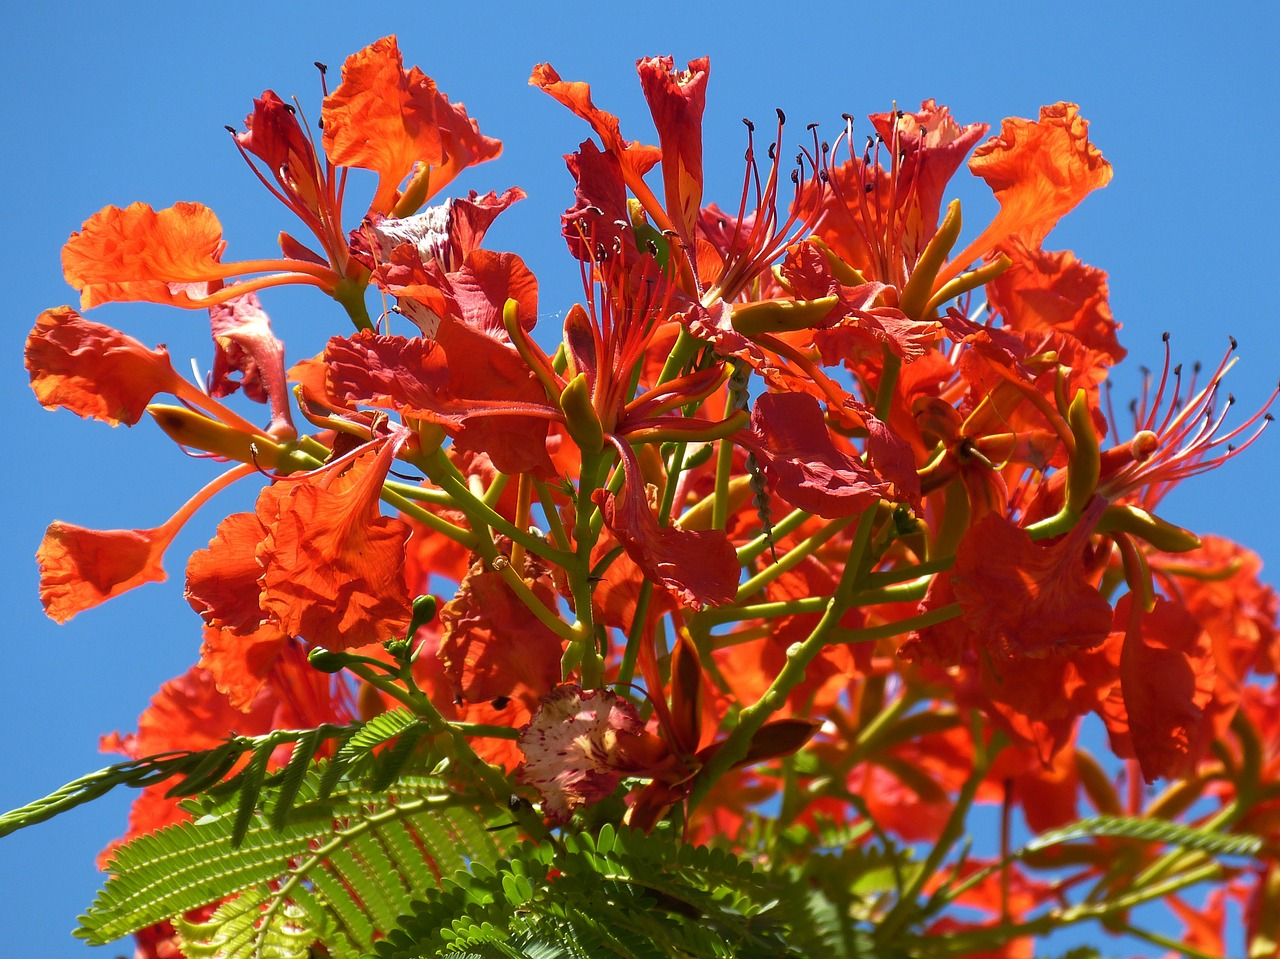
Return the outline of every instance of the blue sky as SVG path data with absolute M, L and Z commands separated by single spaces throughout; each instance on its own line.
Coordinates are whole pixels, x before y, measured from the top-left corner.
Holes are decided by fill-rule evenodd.
M 1158 18 L 1117 3 L 815 4 L 714 3 L 642 4 L 607 12 L 605 4 L 428 4 L 227 3 L 28 3 L 6 13 L 0 44 L 11 86 L 2 104 L 6 149 L 0 152 L 6 256 L 0 387 L 11 420 L 9 466 L 4 472 L 2 607 L 10 618 L 1 653 L 0 728 L 6 732 L 0 806 L 10 809 L 109 761 L 95 750 L 100 733 L 130 729 L 160 683 L 186 669 L 198 655 L 199 622 L 180 596 L 184 557 L 206 543 L 219 516 L 248 503 L 226 495 L 193 523 L 171 551 L 170 582 L 143 588 L 58 628 L 39 611 L 33 554 L 45 526 L 55 518 L 96 528 L 154 527 L 212 475 L 210 464 L 185 458 L 149 425 L 115 429 L 38 408 L 21 367 L 22 342 L 40 310 L 76 299 L 61 277 L 58 252 L 70 232 L 106 203 L 202 201 L 218 212 L 234 259 L 271 254 L 277 232 L 295 225 L 245 168 L 222 127 L 239 124 L 263 89 L 296 96 L 314 122 L 321 98 L 313 60 L 330 64 L 332 84 L 345 55 L 381 36 L 397 32 L 403 52 L 507 146 L 503 158 L 465 174 L 455 190 L 524 187 L 530 197 L 499 218 L 487 245 L 520 252 L 541 280 L 541 310 L 551 324 L 580 295 L 578 272 L 558 237 L 558 215 L 573 199 L 562 158 L 589 134 L 585 124 L 526 83 L 533 63 L 550 60 L 566 79 L 590 80 L 598 104 L 621 115 L 626 136 L 654 142 L 632 64 L 643 55 L 712 56 L 707 112 L 707 200 L 736 203 L 743 144 L 740 116 L 766 120 L 781 106 L 799 129 L 814 120 L 834 139 L 842 111 L 858 116 L 935 97 L 964 122 L 1036 115 L 1040 104 L 1075 100 L 1116 172 L 1113 184 L 1086 200 L 1045 242 L 1109 271 L 1113 306 L 1131 362 L 1115 379 L 1118 402 L 1136 391 L 1138 364 L 1160 365 L 1160 332 L 1171 330 L 1176 359 L 1216 361 L 1234 333 L 1242 348 L 1231 386 L 1246 410 L 1262 402 L 1280 371 L 1280 331 L 1266 295 L 1280 261 L 1280 181 L 1275 174 L 1280 132 L 1270 115 L 1279 87 L 1273 59 L 1280 18 L 1264 3 L 1164 4 Z M 0 954 L 55 959 L 90 954 L 68 934 L 99 885 L 93 856 L 123 829 L 128 796 L 122 795 L 0 841 Z M 1169 498 L 1163 513 L 1177 523 L 1242 539 L 1280 571 L 1280 536 L 1269 496 L 1280 461 L 1280 433 Z M 201 315 L 141 304 L 99 308 L 93 315 L 150 344 L 165 342 L 178 366 L 210 364 L 207 323 Z M 313 352 L 346 322 L 333 305 L 311 291 L 268 292 L 264 302 L 294 359 Z M 969 237 L 993 207 L 979 192 L 964 190 Z

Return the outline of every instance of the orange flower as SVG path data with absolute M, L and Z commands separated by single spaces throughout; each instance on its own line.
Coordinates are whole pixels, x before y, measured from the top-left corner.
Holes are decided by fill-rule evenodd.
M 147 301 L 189 308 L 210 307 L 265 287 L 293 283 L 312 284 L 350 304 L 369 278 L 364 265 L 351 261 L 341 215 L 346 173 L 334 164 L 371 169 L 379 174 L 379 185 L 368 212 L 408 216 L 466 167 L 498 156 L 501 142 L 483 136 L 460 104 L 452 104 L 417 67 L 406 72 L 394 37 L 388 37 L 351 56 L 344 67 L 344 81 L 322 106 L 323 142 L 330 155 L 321 158 L 290 107 L 269 90 L 256 100 L 243 133 L 230 128 L 238 148 L 263 184 L 304 222 L 318 239 L 323 256 L 286 233 L 279 235 L 283 257 L 222 263 L 222 230 L 214 213 L 202 204 L 181 202 L 159 212 L 140 202 L 123 209 L 108 206 L 88 220 L 64 247 L 63 264 L 67 281 L 82 292 L 82 309 L 109 301 Z M 268 273 L 224 289 L 221 282 L 233 276 Z M 201 296 L 184 285 L 210 283 L 213 291 Z M 254 164 L 253 156 L 265 164 L 271 180 Z M 398 188 L 412 175 L 402 194 Z
M 415 192 L 413 209 L 399 214 L 411 213 L 454 178 L 464 167 L 497 157 L 501 151 L 500 141 L 482 136 L 475 122 L 468 118 L 461 104 L 452 104 L 437 89 L 435 83 L 415 66 L 406 72 L 396 38 L 389 35 L 347 58 L 343 66 L 341 85 L 325 99 L 323 107 L 323 146 L 331 163 L 376 171 L 380 182 L 369 210 L 390 214 L 401 182 L 416 169 L 430 180 L 420 195 Z
M 559 637 L 541 622 L 531 618 L 528 608 L 516 597 L 499 572 L 491 571 L 483 560 L 475 562 L 464 577 L 454 598 L 442 607 L 439 614 L 442 632 L 438 655 L 458 701 L 466 703 L 517 698 L 532 712 L 538 702 L 560 679 L 563 644 Z M 555 608 L 556 596 L 549 569 L 535 557 L 526 553 L 522 578 L 547 607 Z
M 1116 623 L 1126 630 L 1119 664 L 1123 706 L 1105 717 L 1116 754 L 1136 756 L 1147 783 L 1159 777 L 1187 776 L 1207 746 L 1206 708 L 1213 697 L 1215 667 L 1209 637 L 1192 615 L 1176 603 L 1158 597 L 1153 610 L 1147 613 L 1127 595 L 1116 607 Z
M 591 125 L 607 152 L 611 153 L 622 164 L 626 183 L 634 189 L 633 180 L 640 178 L 662 159 L 662 150 L 657 147 L 643 145 L 637 142 L 625 140 L 620 133 L 620 123 L 617 117 L 596 107 L 591 99 L 590 85 L 584 82 L 563 81 L 557 71 L 548 63 L 535 65 L 529 80 L 530 85 L 537 86 Z
M 67 408 L 83 417 L 101 420 L 113 426 L 123 422 L 132 427 L 158 392 L 181 393 L 187 385 L 172 367 L 166 349 L 148 350 L 142 343 L 107 326 L 84 319 L 71 308 L 66 306 L 42 311 L 26 341 L 25 362 L 37 400 L 47 409 Z
M 640 59 L 637 64 L 642 86 L 657 128 L 661 145 L 664 189 L 667 211 L 686 246 L 692 249 L 703 189 L 702 117 L 705 104 L 705 92 L 709 71 L 709 59 L 704 57 L 689 62 L 686 71 L 676 74 L 671 56 Z
M 109 206 L 90 217 L 62 249 L 63 272 L 69 284 L 81 291 L 82 310 L 107 302 L 143 301 L 189 308 L 207 307 L 266 286 L 288 283 L 309 283 L 332 293 L 340 277 L 327 265 L 296 259 L 272 259 L 223 263 L 219 261 L 224 247 L 221 225 L 213 211 L 200 203 L 180 202 L 159 212 L 141 201 L 124 208 Z M 262 277 L 203 296 L 193 295 L 187 284 L 215 283 L 245 273 L 273 272 L 277 275 Z
M 46 613 L 57 622 L 65 622 L 78 613 L 145 583 L 164 581 L 166 575 L 161 565 L 163 553 L 185 523 L 201 505 L 224 487 L 253 471 L 253 467 L 241 466 L 231 470 L 204 487 L 162 526 L 152 529 L 98 531 L 56 521 L 50 525 L 37 552 L 40 569 L 40 597 Z
M 398 447 L 394 440 L 385 440 L 376 455 L 371 448 L 357 454 L 344 471 L 334 465 L 305 478 L 288 481 L 283 493 L 262 499 L 259 514 L 269 531 L 255 554 L 262 568 L 260 604 L 288 636 L 302 637 L 329 650 L 343 650 L 372 644 L 403 634 L 410 620 L 409 599 L 404 579 L 405 546 L 410 528 L 401 520 L 381 515 L 378 506 L 382 485 Z
M 37 552 L 40 569 L 40 596 L 47 615 L 59 623 L 66 622 L 79 612 L 100 604 L 111 598 L 148 582 L 161 582 L 167 577 L 159 561 L 177 530 L 166 526 L 144 530 L 94 530 L 56 521 L 49 526 Z
M 1102 506 L 1096 505 L 1075 530 L 1051 545 L 1033 543 L 1029 534 L 997 513 L 990 513 L 972 526 L 962 539 L 951 578 L 957 600 L 962 607 L 964 623 L 992 653 L 1005 658 L 1042 655 L 1049 651 L 1093 648 L 1105 640 L 1111 629 L 1111 608 L 1090 580 L 1086 559 L 1088 540 Z
M 1071 251 L 1047 252 L 1014 237 L 1003 251 L 1013 259 L 1013 265 L 985 287 L 992 307 L 1003 316 L 1006 326 L 1025 332 L 1057 329 L 1071 334 L 1091 349 L 1100 352 L 1112 363 L 1123 361 L 1128 352 L 1118 344 L 1116 335 L 1121 326 L 1112 318 L 1106 272 L 1079 261 Z
M 933 285 L 936 291 L 974 261 L 997 250 L 1013 236 L 1036 248 L 1061 218 L 1093 190 L 1104 186 L 1111 180 L 1112 167 L 1088 139 L 1088 123 L 1079 114 L 1077 105 L 1062 102 L 1041 108 L 1038 121 L 1010 117 L 1003 122 L 1000 133 L 976 149 L 968 164 L 973 173 L 988 182 L 1001 208 L 981 234 L 943 268 Z

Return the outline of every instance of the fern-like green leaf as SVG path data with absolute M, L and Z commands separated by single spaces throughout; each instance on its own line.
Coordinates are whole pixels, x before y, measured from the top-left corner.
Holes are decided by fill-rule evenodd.
M 804 916 L 802 887 L 787 877 L 771 877 L 754 869 L 750 862 L 721 849 L 684 845 L 666 831 L 651 835 L 605 826 L 595 838 L 587 834 L 565 835 L 556 843 L 521 843 L 491 868 L 474 864 L 413 905 L 412 914 L 374 948 L 378 959 L 421 959 L 472 954 L 484 957 L 626 959 L 663 959 L 667 957 L 769 959 L 803 955 L 787 942 L 788 922 Z
M 1098 837 L 1124 838 L 1176 846 L 1217 856 L 1257 856 L 1263 848 L 1262 840 L 1255 836 L 1222 833 L 1159 819 L 1148 819 L 1114 816 L 1099 816 L 1080 821 L 1069 826 L 1047 832 L 1032 840 L 1016 855 L 1020 856 L 1059 844 Z
M 235 959 L 303 955 L 312 942 L 321 942 L 333 959 L 356 959 L 370 949 L 375 936 L 393 927 L 411 901 L 436 891 L 441 875 L 463 863 L 494 862 L 501 853 L 481 816 L 463 804 L 471 800 L 451 795 L 440 780 L 413 775 L 398 781 L 392 794 L 378 794 L 361 781 L 340 783 L 327 800 L 318 796 L 324 767 L 312 769 L 297 790 L 298 801 L 278 828 L 257 813 L 250 815 L 239 849 L 232 844 L 247 794 L 204 802 L 197 820 L 142 837 L 122 847 L 107 868 L 112 875 L 82 920 L 78 935 L 98 945 L 203 905 L 225 900 L 209 920 L 181 927 L 188 955 Z M 438 858 L 431 851 L 438 848 L 448 853 Z
M 309 959 L 315 935 L 306 924 L 304 911 L 295 905 L 288 908 L 284 922 L 275 924 L 263 935 L 257 925 L 267 898 L 264 890 L 249 890 L 219 906 L 207 922 L 191 923 L 179 918 L 174 925 L 182 938 L 184 954 L 190 959 L 221 959 L 226 956 L 246 954 L 246 949 L 271 959 Z

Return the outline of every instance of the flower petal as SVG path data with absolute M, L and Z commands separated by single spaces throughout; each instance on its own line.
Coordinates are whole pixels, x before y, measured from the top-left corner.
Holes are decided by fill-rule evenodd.
M 318 477 L 289 481 L 268 524 L 269 534 L 256 553 L 263 568 L 261 604 L 287 635 L 303 638 L 332 651 L 368 645 L 403 635 L 411 617 L 403 570 L 409 527 L 401 520 L 381 515 L 378 506 L 382 485 L 394 454 L 394 444 L 387 440 L 379 453 L 361 452 L 343 474 L 327 468 Z
M 58 623 L 66 622 L 79 612 L 91 608 L 131 589 L 149 582 L 160 582 L 167 579 L 160 560 L 174 532 L 164 528 L 144 530 L 93 530 L 56 521 L 49 526 L 37 552 L 40 569 L 40 598 L 47 614 Z
M 25 362 L 37 400 L 48 409 L 67 408 L 81 416 L 101 420 L 112 425 L 137 423 L 157 393 L 174 391 L 182 382 L 163 347 L 151 351 L 138 341 L 107 326 L 85 319 L 68 306 L 43 311 L 26 341 Z
M 634 706 L 608 689 L 585 691 L 575 684 L 559 684 L 545 696 L 529 724 L 522 729 L 518 743 L 526 758 L 516 771 L 516 780 L 534 787 L 542 795 L 544 814 L 565 823 L 575 808 L 595 803 L 613 793 L 624 776 L 640 774 L 655 767 L 668 753 L 662 741 L 646 730 Z
M 139 201 L 123 209 L 111 205 L 92 215 L 79 232 L 73 233 L 61 253 L 66 281 L 81 292 L 81 309 L 87 309 L 105 302 L 143 301 L 189 307 L 191 298 L 185 290 L 171 288 L 171 284 L 199 283 L 219 280 L 232 273 L 218 261 L 223 247 L 221 226 L 212 210 L 198 203 L 180 202 L 159 211 Z

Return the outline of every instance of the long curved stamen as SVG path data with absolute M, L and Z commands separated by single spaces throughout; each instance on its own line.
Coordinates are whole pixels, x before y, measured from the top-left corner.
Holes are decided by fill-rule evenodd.
M 1168 334 L 1164 336 L 1166 358 L 1155 391 L 1151 397 L 1152 375 L 1146 371 L 1142 400 L 1131 405 L 1136 433 L 1127 445 L 1129 456 L 1100 485 L 1099 491 L 1113 501 L 1136 492 L 1147 507 L 1154 507 L 1178 481 L 1217 468 L 1254 443 L 1272 420 L 1269 409 L 1280 395 L 1280 385 L 1258 409 L 1242 423 L 1226 430 L 1226 417 L 1236 401 L 1230 393 L 1225 404 L 1214 410 L 1223 379 L 1235 362 L 1236 341 L 1232 337 L 1230 347 L 1204 385 L 1197 390 L 1198 363 L 1184 389 L 1181 365 L 1171 366 Z M 1112 410 L 1112 430 L 1119 435 Z

